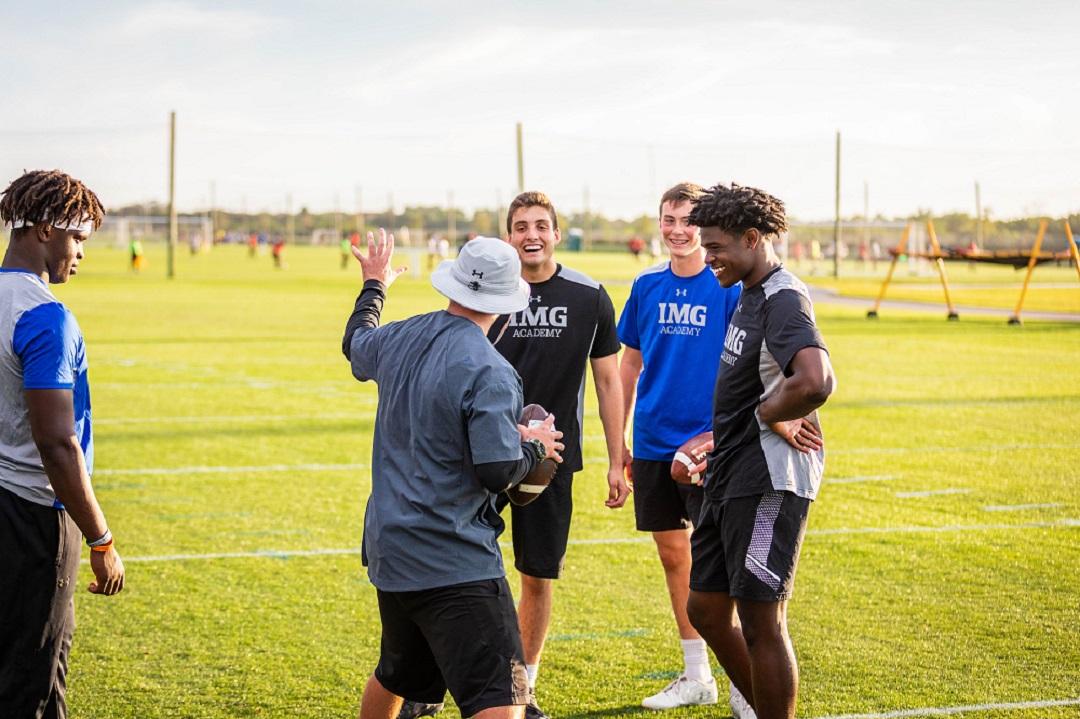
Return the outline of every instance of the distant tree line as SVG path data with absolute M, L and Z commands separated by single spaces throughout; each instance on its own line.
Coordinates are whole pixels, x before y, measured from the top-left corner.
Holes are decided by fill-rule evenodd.
M 292 220 L 297 241 L 306 242 L 317 229 L 345 236 L 360 230 L 366 231 L 381 227 L 396 230 L 407 226 L 413 237 L 418 230 L 422 237 L 449 235 L 451 217 L 444 206 L 408 206 L 399 212 L 368 212 L 360 216 L 343 212 L 312 212 L 302 206 Z M 632 220 L 612 219 L 600 214 L 559 213 L 559 225 L 565 240 L 571 229 L 581 230 L 585 248 L 624 247 L 631 237 L 651 238 L 658 234 L 656 217 L 644 214 Z M 1050 223 L 1046 239 L 1047 249 L 1064 248 L 1063 223 L 1067 218 L 1075 234 L 1080 235 L 1080 214 L 1071 214 L 1066 218 L 1029 217 L 1005 220 L 983 219 L 983 246 L 994 249 L 1014 249 L 1031 247 L 1041 219 L 1048 219 Z M 874 216 L 870 223 L 924 222 L 931 218 L 942 245 L 969 245 L 978 235 L 977 218 L 965 213 L 932 214 L 921 209 L 914 214 L 903 217 Z M 282 235 L 288 233 L 288 216 L 281 212 L 240 213 L 224 210 L 204 211 L 191 214 L 210 215 L 217 233 L 248 232 Z M 468 215 L 460 210 L 453 210 L 454 242 L 459 243 L 474 234 L 494 236 L 505 236 L 505 210 L 479 209 Z M 822 243 L 832 242 L 832 230 L 828 223 L 817 222 L 801 227 L 798 218 L 792 218 L 793 238 L 808 242 L 811 237 Z M 166 215 L 168 207 L 157 203 L 131 205 L 109 210 L 110 216 Z M 844 218 L 844 241 L 850 244 L 858 243 L 862 237 L 859 226 L 864 221 L 860 214 Z M 871 230 L 871 237 L 886 246 L 894 243 L 899 232 Z

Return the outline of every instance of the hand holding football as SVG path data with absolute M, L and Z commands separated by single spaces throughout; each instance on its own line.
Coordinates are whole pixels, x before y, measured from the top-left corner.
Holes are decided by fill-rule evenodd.
M 707 464 L 707 458 L 713 447 L 713 433 L 709 431 L 700 434 L 684 442 L 677 451 L 671 466 L 671 475 L 673 480 L 681 484 L 702 485 L 704 481 L 704 474 Z
M 552 458 L 545 458 L 536 464 L 528 475 L 518 484 L 505 491 L 512 504 L 520 506 L 526 505 L 538 498 L 550 483 L 555 473 L 557 466 L 556 460 Z M 519 423 L 523 427 L 532 430 L 543 427 L 547 421 L 550 415 L 544 408 L 536 404 L 530 404 L 523 408 Z M 561 437 L 562 433 L 557 431 L 550 423 L 551 440 L 556 440 Z M 563 448 L 560 442 L 554 442 L 556 450 Z

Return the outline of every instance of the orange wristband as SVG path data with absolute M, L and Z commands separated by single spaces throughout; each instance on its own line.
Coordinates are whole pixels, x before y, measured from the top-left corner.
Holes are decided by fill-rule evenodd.
M 113 542 L 110 538 L 110 541 L 105 544 L 100 545 L 91 547 L 91 552 L 108 552 L 113 546 Z

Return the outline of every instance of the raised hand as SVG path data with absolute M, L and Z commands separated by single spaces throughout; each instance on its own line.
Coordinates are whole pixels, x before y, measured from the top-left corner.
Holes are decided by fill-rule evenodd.
M 407 270 L 406 265 L 396 269 L 390 268 L 394 246 L 394 238 L 392 234 L 388 235 L 384 229 L 380 227 L 378 240 L 372 232 L 367 233 L 368 247 L 367 257 L 356 245 L 351 247 L 352 253 L 360 263 L 364 281 L 375 280 L 382 282 L 384 286 L 389 287 L 395 279 Z

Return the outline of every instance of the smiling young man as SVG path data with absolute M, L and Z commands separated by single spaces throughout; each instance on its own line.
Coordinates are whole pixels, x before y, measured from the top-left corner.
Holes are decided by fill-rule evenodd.
M 722 288 L 706 266 L 697 228 L 688 221 L 693 201 L 701 194 L 701 186 L 683 182 L 665 192 L 660 201 L 660 232 L 671 259 L 642 273 L 635 280 L 619 322 L 619 338 L 625 346 L 620 366 L 626 420 L 633 409 L 633 455 L 624 447 L 625 461 L 632 472 L 637 530 L 651 532 L 664 572 L 684 657 L 684 671 L 664 689 L 642 701 L 645 708 L 666 709 L 695 704 L 711 704 L 717 701 L 717 688 L 709 667 L 707 647 L 685 615 L 690 573 L 690 532 L 697 519 L 703 496 L 701 487 L 676 484 L 670 474 L 671 463 L 680 444 L 711 428 L 711 398 L 727 323 L 738 301 L 739 287 Z
M 556 211 L 550 199 L 542 192 L 525 192 L 513 199 L 507 213 L 507 240 L 517 250 L 522 266 L 522 277 L 530 286 L 529 306 L 521 312 L 501 316 L 488 333 L 497 351 L 510 362 L 522 378 L 526 404 L 538 403 L 555 416 L 556 426 L 564 432 L 564 460 L 548 489 L 535 501 L 525 507 L 511 506 L 515 565 L 522 577 L 518 611 L 530 685 L 534 687 L 552 610 L 553 581 L 559 577 L 565 556 L 572 513 L 572 475 L 582 469 L 582 418 L 587 365 L 591 366 L 608 455 L 606 507 L 617 508 L 624 505 L 629 493 L 622 466 L 622 400 L 618 372 L 618 342 L 613 304 L 602 286 L 594 280 L 557 262 L 553 253 L 561 240 Z M 534 702 L 526 710 L 527 718 L 543 716 Z
M 90 566 L 95 578 L 88 587 L 91 593 L 113 595 L 124 587 L 124 569 L 91 484 L 93 449 L 86 353 L 82 334 L 72 313 L 56 299 L 47 285 L 65 283 L 76 274 L 87 238 L 102 222 L 104 211 L 96 195 L 79 181 L 59 171 L 32 171 L 11 182 L 0 200 L 0 219 L 13 227 L 0 275 L 0 546 L 0 712 L 3 717 L 66 717 L 66 676 L 74 628 L 74 594 L 80 558 L 80 537 L 90 545 Z
M 834 376 L 806 286 L 782 266 L 772 246 L 788 229 L 783 202 L 763 191 L 733 184 L 711 187 L 695 203 L 689 220 L 700 227 L 707 261 L 724 287 L 742 283 L 743 293 L 726 335 L 713 404 L 714 449 L 709 458 L 704 503 L 692 540 L 693 563 L 688 608 L 690 619 L 717 656 L 734 684 L 751 700 L 758 719 L 790 719 L 794 717 L 799 673 L 786 625 L 787 609 L 810 504 L 816 497 L 823 473 L 824 453 L 817 410 L 835 389 Z

